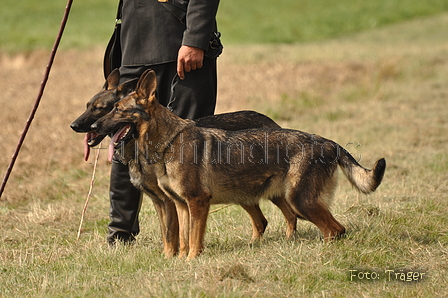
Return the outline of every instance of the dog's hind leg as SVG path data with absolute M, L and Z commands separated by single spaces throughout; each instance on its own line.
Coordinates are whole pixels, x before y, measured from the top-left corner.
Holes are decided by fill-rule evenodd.
M 315 176 L 316 173 L 308 173 L 309 179 L 302 179 L 299 185 L 288 194 L 288 202 L 297 215 L 306 219 L 315 224 L 321 230 L 325 242 L 341 236 L 345 233 L 345 229 L 333 216 L 329 210 L 328 206 L 332 199 L 334 194 L 337 182 L 336 173 L 334 172 L 328 175 Z
M 317 203 L 306 211 L 305 218 L 315 224 L 319 228 L 323 235 L 324 241 L 327 242 L 341 236 L 345 233 L 345 228 L 335 219 L 326 206 L 324 206 L 319 203 Z
M 297 217 L 295 213 L 293 211 L 291 207 L 287 202 L 284 197 L 277 197 L 279 196 L 272 198 L 271 200 L 282 212 L 284 216 L 287 223 L 287 226 L 286 235 L 288 239 L 293 237 L 296 231 L 297 223 Z
M 252 224 L 253 229 L 251 242 L 260 239 L 264 232 L 268 224 L 267 220 L 264 216 L 258 204 L 254 205 L 241 205 L 241 206 L 250 216 Z

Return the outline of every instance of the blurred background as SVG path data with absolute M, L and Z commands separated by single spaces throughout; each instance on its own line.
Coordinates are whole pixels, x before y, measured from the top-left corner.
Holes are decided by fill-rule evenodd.
M 441 13 L 448 10 L 448 0 L 438 0 L 415 1 L 409 0 L 379 0 L 375 1 L 349 0 L 334 1 L 330 0 L 250 0 L 246 1 L 232 0 L 221 1 L 218 16 L 219 29 L 223 34 L 222 38 L 225 44 L 296 43 L 324 40 L 382 27 L 412 19 Z M 39 1 L 25 0 L 3 0 L 0 4 L 0 16 L 2 21 L 0 25 L 0 50 L 8 52 L 28 51 L 43 48 L 51 48 L 66 4 L 65 0 L 43 0 Z M 85 48 L 105 45 L 113 29 L 118 1 L 110 0 L 74 1 L 70 17 L 62 43 L 62 48 Z

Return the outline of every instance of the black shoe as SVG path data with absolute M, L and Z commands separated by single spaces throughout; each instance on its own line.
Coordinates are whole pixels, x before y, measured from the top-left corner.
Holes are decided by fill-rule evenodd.
M 110 234 L 107 236 L 107 240 L 109 247 L 114 248 L 118 242 L 123 244 L 124 245 L 131 245 L 135 244 L 136 240 L 135 236 L 131 234 L 124 232 L 116 232 L 118 233 Z

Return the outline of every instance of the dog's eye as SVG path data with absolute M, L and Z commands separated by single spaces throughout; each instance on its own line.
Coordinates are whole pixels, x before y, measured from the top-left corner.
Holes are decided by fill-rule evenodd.
M 122 110 L 118 108 L 115 109 L 115 113 L 119 114 L 117 113 L 122 113 Z

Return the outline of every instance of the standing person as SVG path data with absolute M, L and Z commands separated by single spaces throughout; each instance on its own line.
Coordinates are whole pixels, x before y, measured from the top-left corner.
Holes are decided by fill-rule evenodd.
M 220 0 L 122 0 L 121 46 L 122 56 L 120 70 L 120 83 L 138 77 L 147 69 L 154 69 L 158 80 L 157 97 L 160 103 L 167 107 L 180 117 L 191 119 L 212 115 L 216 106 L 217 84 L 216 58 L 222 51 L 216 24 L 216 14 Z M 132 242 L 139 231 L 139 225 L 138 216 L 142 198 L 140 191 L 131 184 L 127 165 L 122 164 L 118 160 L 114 160 L 112 164 L 110 182 L 110 217 L 111 221 L 108 226 L 108 243 L 113 245 L 115 241 Z

